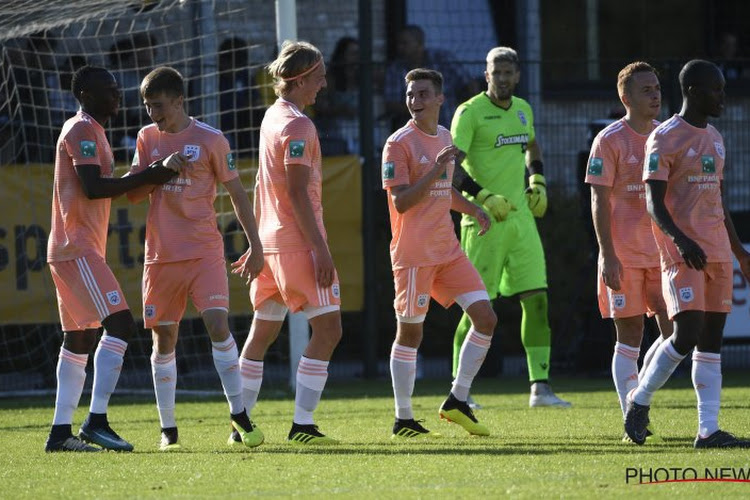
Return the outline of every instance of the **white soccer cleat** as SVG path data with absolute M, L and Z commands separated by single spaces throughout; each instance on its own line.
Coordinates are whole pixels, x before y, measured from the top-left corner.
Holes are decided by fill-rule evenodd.
M 563 400 L 554 394 L 549 384 L 536 382 L 536 383 L 532 384 L 529 402 L 529 407 L 547 407 L 568 408 L 572 406 L 570 402 Z

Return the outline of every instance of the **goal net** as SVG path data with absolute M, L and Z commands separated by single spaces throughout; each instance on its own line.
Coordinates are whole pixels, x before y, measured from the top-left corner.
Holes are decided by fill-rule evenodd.
M 250 192 L 255 178 L 259 125 L 266 107 L 275 99 L 265 68 L 276 52 L 275 8 L 274 1 L 124 0 L 16 0 L 0 4 L 0 182 L 2 186 L 0 236 L 0 312 L 0 394 L 54 388 L 57 357 L 62 339 L 53 285 L 46 262 L 46 245 L 49 232 L 55 142 L 64 121 L 79 108 L 69 89 L 73 71 L 86 64 L 105 66 L 117 77 L 123 93 L 120 115 L 106 126 L 117 166 L 115 175 L 124 175 L 132 159 L 137 131 L 150 122 L 139 96 L 140 81 L 154 66 L 169 65 L 180 71 L 186 79 L 188 113 L 223 131 L 237 157 L 237 165 L 245 188 Z M 137 321 L 142 317 L 140 284 L 142 269 L 146 206 L 113 200 L 107 256 Z M 180 389 L 220 388 L 211 357 L 210 340 L 191 303 L 182 322 L 177 352 Z M 118 388 L 150 389 L 150 332 L 142 329 L 140 335 L 130 343 Z M 357 12 L 355 3 L 341 8 L 306 33 L 302 28 L 298 34 L 327 50 L 346 29 L 356 28 Z M 248 247 L 225 191 L 217 197 L 218 225 L 224 236 L 227 262 L 236 258 Z M 246 285 L 238 279 L 230 279 L 231 313 L 230 326 L 240 347 L 244 342 L 251 318 Z M 288 373 L 286 347 L 283 340 L 268 354 L 266 378 L 284 384 Z

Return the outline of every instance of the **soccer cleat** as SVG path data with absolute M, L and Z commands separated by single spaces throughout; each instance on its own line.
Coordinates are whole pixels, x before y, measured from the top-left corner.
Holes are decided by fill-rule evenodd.
M 59 441 L 51 441 L 49 437 L 45 445 L 45 452 L 99 452 L 103 449 L 88 445 L 77 437 L 71 436 L 67 438 Z
M 82 425 L 79 431 L 79 438 L 84 441 L 98 445 L 105 449 L 116 451 L 123 451 L 128 452 L 133 451 L 133 445 L 120 437 L 106 422 L 102 425 L 92 425 L 88 418 Z
M 242 439 L 238 431 L 232 427 L 232 430 L 228 439 L 227 440 L 227 445 L 232 446 L 244 446 L 243 443 Z
M 469 407 L 473 410 L 475 410 L 482 409 L 482 405 L 477 402 L 473 399 L 471 395 L 469 395 L 466 401 Z
M 430 431 L 422 426 L 421 424 L 425 420 L 403 419 L 399 419 L 397 418 L 393 426 L 393 433 L 390 439 L 407 439 L 405 440 L 424 438 L 438 438 L 442 437 L 440 434 Z
M 160 451 L 169 452 L 181 450 L 181 446 L 178 441 L 178 432 L 177 427 L 173 427 L 169 428 L 161 428 L 161 439 L 159 447 Z
M 288 439 L 292 444 L 307 445 L 325 445 L 338 444 L 337 440 L 324 435 L 318 429 L 317 425 L 312 424 L 308 425 L 304 425 L 293 423 L 292 427 L 288 435 Z
M 664 439 L 662 437 L 658 436 L 653 432 L 650 423 L 646 431 L 646 444 L 660 444 L 664 443 Z M 634 443 L 627 434 L 628 433 L 623 433 L 622 442 L 627 443 Z
M 478 422 L 466 401 L 460 401 L 451 393 L 441 406 L 439 412 L 440 418 L 459 425 L 472 435 L 483 436 L 489 436 L 490 432 L 488 428 Z
M 235 437 L 239 437 L 239 442 L 250 448 L 256 447 L 260 445 L 264 442 L 264 434 L 253 422 L 248 419 L 247 422 L 244 422 L 244 426 L 239 423 L 233 418 L 231 421 L 233 431 L 227 442 L 230 445 L 234 446 L 238 442 Z
M 698 449 L 711 448 L 750 448 L 750 441 L 739 439 L 729 432 L 718 430 L 706 438 L 702 438 L 698 435 L 694 442 L 694 448 Z
M 630 395 L 627 396 L 627 406 L 624 425 L 627 436 L 635 443 L 639 445 L 643 445 L 647 437 L 649 421 L 649 411 L 650 407 L 645 405 L 641 405 L 631 400 Z
M 572 406 L 570 402 L 563 400 L 554 394 L 549 384 L 545 383 L 535 382 L 532 386 L 529 401 L 529 407 L 545 407 L 568 408 Z

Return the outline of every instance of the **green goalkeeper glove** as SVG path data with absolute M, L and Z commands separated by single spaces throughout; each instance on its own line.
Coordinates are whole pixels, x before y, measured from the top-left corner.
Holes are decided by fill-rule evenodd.
M 494 194 L 486 189 L 482 189 L 476 196 L 476 200 L 499 222 L 504 221 L 510 212 L 517 210 L 508 199 L 501 195 Z
M 546 212 L 548 203 L 546 189 L 546 182 L 544 176 L 540 174 L 534 174 L 529 177 L 529 186 L 525 191 L 528 205 L 534 217 L 539 218 L 543 217 Z

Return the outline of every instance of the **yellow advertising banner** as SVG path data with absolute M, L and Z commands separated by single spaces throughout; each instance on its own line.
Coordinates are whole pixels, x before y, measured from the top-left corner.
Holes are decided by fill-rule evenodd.
M 46 246 L 50 228 L 51 198 L 54 168 L 50 165 L 17 165 L 0 167 L 0 185 L 4 194 L 0 199 L 0 324 L 59 323 L 54 287 L 46 261 Z M 323 162 L 323 194 L 324 216 L 329 244 L 340 279 L 343 311 L 361 310 L 363 303 L 363 269 L 361 203 L 361 166 L 358 156 L 326 157 Z M 119 282 L 136 319 L 142 318 L 141 285 L 147 203 L 129 204 L 124 196 L 112 201 L 107 252 L 107 260 Z M 224 237 L 227 266 L 246 250 L 247 242 L 233 212 L 230 198 L 222 188 L 216 202 L 219 228 Z M 241 278 L 230 273 L 230 315 L 251 313 L 247 286 Z M 251 196 L 257 168 L 254 162 L 238 161 L 243 183 Z M 197 311 L 189 304 L 185 317 L 197 317 Z

